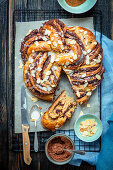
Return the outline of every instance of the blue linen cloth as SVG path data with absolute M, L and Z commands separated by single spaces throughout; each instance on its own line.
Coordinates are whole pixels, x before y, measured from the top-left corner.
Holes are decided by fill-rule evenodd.
M 71 164 L 79 167 L 82 161 L 83 160 L 91 164 L 92 165 L 96 165 L 97 163 L 97 170 L 102 170 L 104 166 L 104 170 L 109 170 L 113 169 L 113 128 L 113 105 L 113 41 L 109 39 L 105 36 L 103 34 L 102 39 L 102 43 L 104 58 L 103 57 L 103 62 L 105 69 L 104 78 L 101 84 L 101 95 L 102 93 L 101 101 L 102 107 L 101 114 L 101 118 L 103 126 L 103 132 L 101 142 L 101 151 L 100 153 L 96 152 L 87 152 L 86 155 L 83 156 L 75 154 L 74 157 L 70 163 Z M 96 38 L 99 43 L 100 41 L 100 33 L 96 32 Z M 112 116 L 109 121 L 110 122 L 110 126 L 109 128 L 109 124 L 107 121 L 109 118 L 112 113 Z
M 113 170 L 113 114 L 112 114 L 108 121 L 109 125 L 109 129 L 108 130 L 104 136 L 102 143 L 102 148 L 97 160 L 96 169 L 99 170 L 103 170 L 101 169 L 108 170 Z

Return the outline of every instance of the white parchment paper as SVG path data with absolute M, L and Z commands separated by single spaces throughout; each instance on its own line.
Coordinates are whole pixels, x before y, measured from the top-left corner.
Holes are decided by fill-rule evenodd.
M 17 22 L 16 25 L 15 47 L 15 123 L 15 133 L 21 133 L 21 85 L 24 84 L 23 77 L 23 68 L 21 69 L 18 67 L 22 61 L 21 60 L 21 56 L 20 52 L 21 40 L 22 42 L 25 36 L 29 31 L 40 27 L 44 21 L 34 21 L 32 22 Z M 71 119 L 67 121 L 65 125 L 60 129 L 62 130 L 66 130 L 73 129 L 74 124 L 80 112 L 83 111 L 84 114 L 89 113 L 94 114 L 99 117 L 99 106 L 98 93 L 98 89 L 96 89 L 93 93 L 93 94 L 86 104 L 85 104 L 82 106 L 78 106 L 73 115 Z M 93 18 L 91 17 L 87 17 L 89 18 L 76 18 L 64 19 L 60 19 L 68 26 L 81 26 L 89 29 L 93 32 L 94 32 L 93 23 Z M 27 99 L 28 110 L 29 118 L 30 120 L 30 111 L 31 107 L 35 104 L 38 104 L 42 109 L 41 111 L 44 113 L 51 104 L 51 102 L 47 102 L 39 99 L 38 102 L 34 103 L 31 99 L 32 94 L 26 89 Z M 60 94 L 62 90 L 66 90 L 67 94 L 70 96 L 75 98 L 73 91 L 66 75 L 61 75 L 60 81 L 59 83 L 60 91 L 59 89 L 56 93 L 56 97 Z M 41 122 L 40 120 L 37 124 L 37 131 L 47 131 L 42 127 Z M 35 130 L 34 122 L 30 122 L 30 132 L 34 132 Z M 90 106 L 88 109 L 87 104 L 90 104 Z

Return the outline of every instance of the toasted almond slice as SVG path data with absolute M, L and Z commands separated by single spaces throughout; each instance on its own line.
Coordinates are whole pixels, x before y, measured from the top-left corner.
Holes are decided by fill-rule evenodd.
M 88 109 L 90 106 L 90 104 L 87 104 Z
M 31 99 L 33 102 L 37 102 L 38 100 L 38 98 L 32 96 Z
M 23 65 L 22 63 L 17 67 L 20 69 L 22 69 Z

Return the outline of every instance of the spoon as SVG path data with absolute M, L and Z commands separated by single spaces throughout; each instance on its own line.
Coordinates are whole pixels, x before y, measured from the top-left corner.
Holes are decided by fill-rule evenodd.
M 85 155 L 85 151 L 81 150 L 75 150 L 63 149 L 66 151 L 73 152 L 77 154 L 84 155 Z
M 32 119 L 35 123 L 35 130 L 34 143 L 34 151 L 37 152 L 38 152 L 38 144 L 37 131 L 37 123 L 40 119 L 41 115 L 40 114 L 40 110 L 38 106 L 37 105 L 33 105 L 30 111 L 31 117 Z

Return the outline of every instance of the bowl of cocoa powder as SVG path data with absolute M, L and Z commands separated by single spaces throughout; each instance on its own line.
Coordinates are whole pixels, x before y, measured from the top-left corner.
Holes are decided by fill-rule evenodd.
M 50 161 L 55 164 L 59 165 L 63 165 L 67 163 L 69 163 L 69 161 L 71 161 L 74 155 L 74 153 L 67 151 L 63 150 L 66 149 L 73 150 L 74 148 L 74 142 L 66 135 L 61 133 L 57 133 L 57 134 L 51 136 L 47 141 L 45 147 L 45 151 L 46 155 L 49 160 Z
M 58 0 L 58 2 L 61 6 L 63 8 L 67 11 L 71 13 L 79 14 L 87 12 L 89 10 L 96 4 L 97 0 Z

